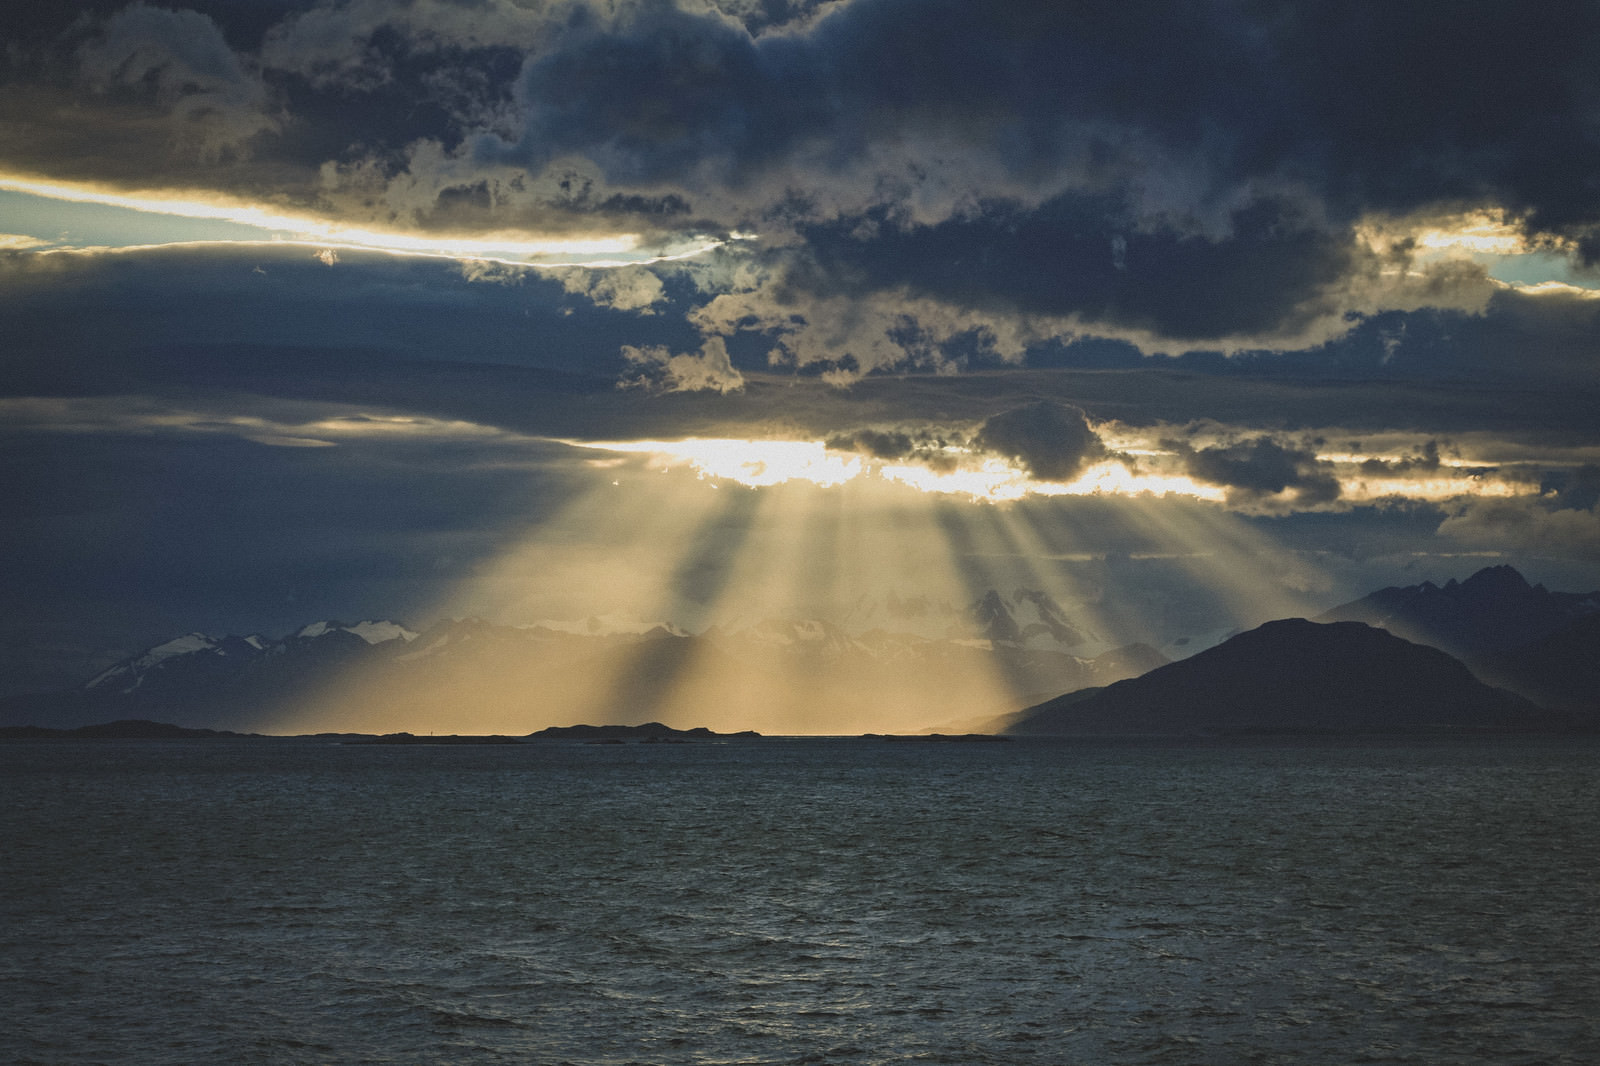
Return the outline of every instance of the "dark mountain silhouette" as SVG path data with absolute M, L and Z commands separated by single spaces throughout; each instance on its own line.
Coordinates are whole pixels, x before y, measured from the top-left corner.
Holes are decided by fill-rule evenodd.
M 1078 675 L 1081 687 L 1073 689 L 1067 696 L 1078 698 L 1100 691 L 1107 685 L 1116 681 L 1136 677 L 1167 664 L 1171 661 L 1158 650 L 1145 643 L 1135 643 L 1111 650 L 1083 662 Z M 1012 724 L 1020 720 L 1026 711 L 1009 710 L 998 714 L 992 713 L 958 719 L 924 728 L 921 732 L 925 734 L 996 734 L 1008 732 Z M 1035 701 L 1041 700 L 1046 694 L 1042 692 L 1030 697 Z
M 163 643 L 108 668 L 78 688 L 58 693 L 10 697 L 0 702 L 0 714 L 5 721 L 66 726 L 109 719 L 176 720 L 186 725 L 248 729 L 256 725 L 260 711 L 305 697 L 351 669 L 392 655 L 417 636 L 394 622 L 363 622 L 352 625 L 328 621 L 314 623 L 277 641 L 257 636 L 216 638 L 194 632 Z
M 1464 659 L 1510 650 L 1549 636 L 1583 616 L 1600 612 L 1600 593 L 1554 593 L 1539 585 L 1530 585 L 1516 569 L 1504 565 L 1484 568 L 1460 583 L 1452 579 L 1441 587 L 1430 582 L 1411 586 L 1386 588 L 1330 610 L 1315 620 L 1320 622 L 1355 621 L 1382 628 L 1413 642 L 1431 645 Z
M 18 726 L 0 727 L 0 739 L 37 739 L 60 738 L 96 739 L 184 739 L 236 738 L 250 735 L 226 731 L 186 728 L 171 724 L 144 720 L 120 720 L 111 722 L 83 726 L 71 729 L 56 729 L 34 726 Z
M 1555 632 L 1516 648 L 1484 654 L 1469 661 L 1474 673 L 1487 682 L 1516 692 L 1546 707 L 1600 719 L 1600 613 L 1583 615 Z
M 585 724 L 563 727 L 549 727 L 528 735 L 530 740 L 572 740 L 610 742 L 617 741 L 680 742 L 734 738 L 747 739 L 760 737 L 758 732 L 717 733 L 703 726 L 686 729 L 676 729 L 655 721 L 637 725 L 589 725 Z
M 1286 618 L 1243 633 L 1210 650 L 1093 692 L 1075 692 L 1025 710 L 1006 731 L 1023 734 L 1131 734 L 1166 735 L 1281 733 L 1456 733 L 1553 729 L 1566 723 L 1521 697 L 1483 684 L 1458 660 L 1434 648 L 1411 643 L 1385 631 L 1356 622 L 1320 623 Z

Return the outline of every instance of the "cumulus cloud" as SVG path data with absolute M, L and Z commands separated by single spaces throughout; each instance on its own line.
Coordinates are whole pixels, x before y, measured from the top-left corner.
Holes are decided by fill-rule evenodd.
M 665 346 L 636 347 L 624 345 L 620 352 L 632 368 L 623 382 L 624 387 L 638 387 L 660 392 L 680 392 L 711 391 L 726 393 L 738 391 L 744 387 L 744 377 L 732 364 L 722 338 L 708 338 L 698 352 L 674 354 Z
M 1437 529 L 1437 535 L 1468 547 L 1534 553 L 1561 558 L 1600 561 L 1600 516 L 1594 509 L 1558 508 L 1545 501 L 1522 498 L 1518 499 L 1477 499 L 1464 502 L 1445 517 Z
M 585 297 L 598 306 L 614 308 L 618 310 L 648 313 L 666 298 L 660 278 L 648 267 L 627 267 L 603 270 L 576 268 L 554 270 L 550 272 L 559 280 L 567 292 Z
M 1105 445 L 1079 409 L 1050 401 L 1039 402 L 998 414 L 985 421 L 973 438 L 974 445 L 1018 462 L 1040 481 L 1070 482 L 1088 466 L 1106 455 Z
M 907 458 L 914 453 L 916 446 L 910 435 L 904 432 L 863 429 L 849 433 L 830 436 L 825 443 L 829 449 L 858 452 L 879 459 L 897 460 Z
M 959 467 L 959 456 L 951 450 L 951 444 L 959 439 L 957 435 L 941 433 L 924 427 L 909 431 L 904 429 L 859 428 L 829 435 L 824 442 L 830 450 L 852 452 L 892 463 L 915 462 L 941 473 L 951 472 Z
M 258 73 L 230 49 L 220 29 L 208 16 L 194 11 L 164 9 L 136 3 L 108 17 L 78 50 L 78 75 L 87 88 L 100 93 L 123 90 L 145 93 L 167 112 L 175 141 L 209 161 L 244 149 L 258 134 L 279 128 L 280 122 L 269 102 L 267 88 Z
M 1386 476 L 1432 473 L 1438 472 L 1441 465 L 1439 441 L 1429 439 L 1415 454 L 1396 459 L 1372 458 L 1361 461 L 1360 473 L 1371 476 Z
M 1230 503 L 1261 506 L 1274 498 L 1289 494 L 1287 502 L 1300 509 L 1333 502 L 1341 495 L 1341 487 L 1332 464 L 1319 459 L 1314 450 L 1285 444 L 1267 435 L 1223 445 L 1195 448 L 1182 441 L 1167 442 L 1184 459 L 1185 472 L 1196 481 L 1228 488 Z

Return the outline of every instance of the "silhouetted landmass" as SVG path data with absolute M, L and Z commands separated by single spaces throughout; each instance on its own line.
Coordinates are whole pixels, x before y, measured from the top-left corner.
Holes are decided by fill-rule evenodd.
M 57 729 L 35 726 L 20 726 L 0 727 L 0 739 L 35 739 L 58 738 L 108 739 L 181 739 L 238 738 L 252 735 L 218 730 L 187 728 L 171 724 L 144 720 L 120 720 L 111 722 L 68 729 Z
M 354 745 L 408 745 L 431 746 L 472 745 L 513 745 L 523 743 L 516 738 L 500 735 L 415 735 L 407 731 L 373 736 L 357 736 L 346 739 L 342 743 Z
M 639 725 L 578 725 L 562 727 L 549 727 L 528 735 L 530 740 L 576 740 L 609 742 L 614 741 L 688 741 L 739 738 L 743 739 L 760 737 L 759 733 L 749 730 L 732 733 L 717 733 L 705 727 L 697 727 L 685 730 L 675 729 L 658 722 L 652 722 Z
M 989 743 L 1011 741 L 1011 737 L 993 733 L 979 733 L 947 734 L 934 732 L 926 734 L 863 734 L 863 739 L 871 739 L 887 741 L 928 742 L 939 743 Z
M 1504 565 L 1484 568 L 1462 582 L 1450 581 L 1441 587 L 1428 582 L 1412 586 L 1386 588 L 1330 610 L 1315 620 L 1320 622 L 1353 621 L 1374 625 L 1413 642 L 1428 644 L 1466 660 L 1519 648 L 1554 634 L 1584 616 L 1600 613 L 1600 593 L 1554 593 L 1539 585 L 1530 585 L 1516 569 Z
M 1137 642 L 1107 651 L 1091 659 L 1079 659 L 1078 684 L 1070 688 L 1071 693 L 1087 693 L 1094 692 L 1115 681 L 1136 677 L 1169 663 L 1170 659 L 1159 650 L 1146 643 Z M 1005 733 L 1011 723 L 1018 719 L 1021 712 L 1009 710 L 998 714 L 994 712 L 939 722 L 921 733 L 993 735 Z M 1052 690 L 1033 690 L 1035 699 L 1043 699 Z
M 280 737 L 192 728 L 145 720 L 125 720 L 66 729 L 58 729 L 29 725 L 0 727 L 0 739 L 193 739 L 226 738 L 277 740 L 318 740 L 353 745 L 516 745 L 543 739 L 573 739 L 604 742 L 686 743 L 695 741 L 758 738 L 758 732 L 716 733 L 703 726 L 680 731 L 656 722 L 637 726 L 620 725 L 552 727 L 522 738 L 503 735 L 419 735 L 408 732 L 383 734 L 325 733 Z
M 1572 726 L 1572 719 L 1545 712 L 1526 699 L 1479 682 L 1462 662 L 1435 648 L 1414 644 L 1385 631 L 1355 622 L 1320 624 L 1298 618 L 1267 623 L 1192 657 L 1091 693 L 1076 692 L 1025 710 L 1006 730 L 1015 734 L 1132 735 L 1233 735 L 1266 734 L 1468 733 L 1550 731 Z

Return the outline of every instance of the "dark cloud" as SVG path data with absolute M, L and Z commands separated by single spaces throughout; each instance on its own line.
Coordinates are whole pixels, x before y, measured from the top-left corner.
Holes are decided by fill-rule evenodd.
M 1529 553 L 1560 559 L 1600 562 L 1600 516 L 1595 510 L 1555 506 L 1543 500 L 1485 498 L 1462 501 L 1452 509 L 1438 527 L 1437 536 L 1471 548 L 1496 550 L 1511 553 Z
M 1014 203 L 986 203 L 969 214 L 930 225 L 898 226 L 881 211 L 871 217 L 803 228 L 816 269 L 796 271 L 797 282 L 828 290 L 899 288 L 964 306 L 995 307 L 1049 315 L 1076 315 L 1088 322 L 1198 341 L 1298 327 L 1296 320 L 1325 310 L 1313 301 L 1348 272 L 1357 253 L 1347 240 L 1305 223 L 1287 202 L 1257 201 L 1231 214 L 1229 235 L 1216 240 L 1165 226 L 1145 226 L 1123 198 L 1063 194 L 1031 210 Z
M 917 447 L 911 436 L 905 432 L 864 429 L 849 433 L 830 436 L 826 441 L 827 448 L 834 450 L 858 452 L 878 459 L 897 460 L 911 456 Z
M 336 447 L 271 447 L 231 433 L 139 428 L 133 404 L 125 427 L 105 433 L 26 432 L 7 424 L 0 449 L 0 492 L 16 508 L 0 535 L 0 599 L 10 620 L 29 618 L 97 631 L 108 616 L 150 643 L 201 626 L 243 633 L 259 629 L 280 632 L 316 617 L 418 614 L 569 497 L 575 483 L 561 465 L 561 449 L 485 440 L 348 440 Z M 215 414 L 261 416 L 264 406 L 235 398 Z
M 1370 476 L 1411 474 L 1436 472 L 1441 467 L 1441 462 L 1438 441 L 1430 440 L 1414 455 L 1398 460 L 1370 459 L 1362 461 L 1360 468 L 1362 473 Z
M 0 264 L 0 326 L 12 343 L 11 365 L 35 358 L 49 360 L 63 353 L 241 344 L 384 352 L 396 357 L 520 364 L 617 375 L 627 366 L 620 353 L 623 344 L 695 347 L 701 339 L 680 320 L 642 313 L 619 272 L 596 278 L 513 270 L 498 284 L 472 280 L 471 271 L 449 262 L 344 253 L 332 268 L 315 259 L 310 248 L 263 246 L 249 249 L 173 248 L 145 253 L 67 256 Z M 196 306 L 212 307 L 212 313 L 196 316 Z
M 726 0 L 706 5 L 476 2 L 242 4 L 216 0 L 174 8 L 88 3 L 23 25 L 7 56 L 0 133 L 12 164 L 61 176 L 225 189 L 368 222 L 453 230 L 626 228 L 646 234 L 755 232 L 767 239 L 789 294 L 904 294 L 992 317 L 1045 316 L 1000 357 L 1085 332 L 1170 344 L 1315 346 L 1385 308 L 1469 307 L 1462 277 L 1423 284 L 1405 274 L 1383 275 L 1354 227 L 1368 216 L 1501 208 L 1530 232 L 1590 255 L 1600 212 L 1588 175 L 1600 168 L 1600 141 L 1590 117 L 1599 94 L 1600 12 L 1590 3 L 1427 5 L 1197 1 L 1152 8 L 1105 0 L 1065 5 L 1018 0 L 978 5 L 950 0 Z M 849 353 L 835 369 L 863 371 L 904 363 L 956 367 L 985 354 L 973 321 L 942 332 L 925 312 L 871 354 Z
M 746 33 L 717 18 L 686 13 L 664 3 L 650 3 L 624 25 L 607 24 L 579 7 L 564 29 L 559 46 L 549 54 L 530 58 L 516 86 L 522 126 L 514 144 L 490 136 L 476 146 L 481 157 L 538 168 L 563 155 L 578 152 L 595 161 L 609 180 L 629 187 L 694 177 L 708 161 L 717 164 L 709 175 L 727 184 L 772 164 L 802 135 L 827 125 L 828 98 L 811 65 L 797 56 L 788 64 L 780 57 L 796 47 L 786 41 L 761 48 Z
M 1600 465 L 1585 464 L 1580 467 L 1551 472 L 1545 476 L 1541 485 L 1541 495 L 1558 508 L 1585 511 L 1595 511 L 1600 503 Z
M 1505 206 L 1533 231 L 1582 237 L 1600 220 L 1600 204 L 1584 184 L 1600 162 L 1600 141 L 1589 118 L 1594 102 L 1596 42 L 1600 39 L 1600 9 L 1579 0 L 1533 5 L 1488 0 L 1462 5 L 1396 5 L 1366 0 L 1310 7 L 1286 3 L 1262 5 L 1290 114 L 1304 125 L 1287 143 L 1284 157 L 1348 217 L 1369 209 L 1404 211 L 1435 203 L 1487 201 Z
M 1020 462 L 1036 478 L 1048 481 L 1071 482 L 1085 467 L 1107 454 L 1104 445 L 1080 409 L 1048 401 L 1038 402 L 998 414 L 985 421 L 974 437 L 974 444 L 983 449 Z
M 1341 488 L 1330 464 L 1320 460 L 1314 451 L 1286 445 L 1270 437 L 1261 437 L 1220 446 L 1193 448 L 1180 441 L 1168 443 L 1184 457 L 1186 472 L 1198 481 L 1224 487 L 1245 497 L 1260 498 L 1274 496 L 1293 489 L 1297 504 L 1307 506 L 1331 502 L 1339 497 Z
M 831 450 L 857 453 L 889 462 L 914 462 L 938 472 L 950 472 L 958 467 L 958 457 L 947 449 L 951 442 L 950 435 L 924 428 L 913 431 L 865 428 L 829 434 L 824 443 Z

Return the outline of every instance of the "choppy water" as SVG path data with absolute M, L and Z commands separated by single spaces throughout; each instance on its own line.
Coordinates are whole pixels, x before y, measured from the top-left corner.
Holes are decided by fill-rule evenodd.
M 1600 747 L 1590 744 L 1191 747 L 1050 743 L 946 745 L 817 740 L 701 746 L 344 747 L 288 742 L 0 743 L 0 1059 L 28 1063 L 1359 1063 L 1600 1063 Z

